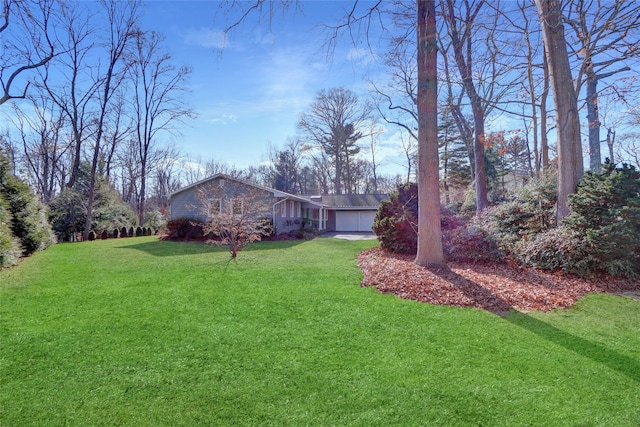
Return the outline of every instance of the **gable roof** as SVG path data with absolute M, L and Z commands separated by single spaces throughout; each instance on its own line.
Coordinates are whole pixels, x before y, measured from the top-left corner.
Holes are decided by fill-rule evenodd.
M 388 194 L 353 194 L 333 195 L 305 196 L 295 195 L 229 176 L 225 174 L 219 173 L 181 188 L 170 194 L 169 199 L 176 195 L 206 183 L 219 179 L 223 179 L 233 181 L 269 192 L 275 197 L 285 199 L 306 203 L 310 203 L 319 207 L 338 210 L 377 210 L 381 201 L 388 199 Z
M 212 176 L 186 186 L 179 189 L 169 195 L 169 200 L 176 195 L 183 192 L 209 182 L 219 179 L 224 179 L 240 183 L 245 185 L 250 186 L 272 193 L 273 196 L 279 198 L 284 198 L 301 202 L 310 202 L 310 199 L 300 196 L 291 194 L 278 190 L 266 187 L 247 181 L 232 177 L 222 173 L 219 173 Z
M 312 196 L 312 200 L 319 201 L 328 208 L 337 209 L 377 209 L 382 201 L 388 199 L 388 194 L 344 194 L 340 195 L 321 195 L 318 200 Z

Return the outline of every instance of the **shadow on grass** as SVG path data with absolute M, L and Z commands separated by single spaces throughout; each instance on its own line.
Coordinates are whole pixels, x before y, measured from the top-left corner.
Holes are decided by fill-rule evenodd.
M 217 246 L 201 242 L 185 242 L 163 241 L 158 240 L 149 242 L 134 244 L 130 245 L 118 246 L 119 249 L 132 249 L 141 251 L 151 255 L 160 257 L 175 256 L 185 256 L 209 253 L 223 253 L 228 251 L 227 246 Z M 295 241 L 263 242 L 255 242 L 245 247 L 242 251 L 253 251 L 279 249 L 284 249 L 292 247 L 304 242 L 303 240 L 297 240 Z
M 596 362 L 622 374 L 635 381 L 640 383 L 640 362 L 633 358 L 626 356 L 599 344 L 561 330 L 549 324 L 516 310 L 506 301 L 480 285 L 460 275 L 447 268 L 443 269 L 428 269 L 433 273 L 452 284 L 474 302 L 474 306 L 481 308 L 501 316 L 507 321 L 539 336 L 550 342 Z
M 513 312 L 506 320 L 513 324 L 536 334 L 555 344 L 559 345 L 577 354 L 588 358 L 594 361 L 620 373 L 637 382 L 640 382 L 640 361 L 618 353 L 601 345 L 566 332 L 537 319 L 520 312 Z

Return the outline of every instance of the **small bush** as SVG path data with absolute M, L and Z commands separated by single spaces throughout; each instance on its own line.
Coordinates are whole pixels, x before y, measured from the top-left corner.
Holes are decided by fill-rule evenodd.
M 447 259 L 460 262 L 494 262 L 501 261 L 504 257 L 495 240 L 484 230 L 480 228 L 472 226 L 462 226 L 443 233 L 443 245 Z
M 134 235 L 134 228 L 132 227 L 130 227 L 128 231 L 128 237 L 133 237 Z
M 382 248 L 391 252 L 408 253 L 415 253 L 417 250 L 417 218 L 418 202 L 417 185 L 412 183 L 399 186 L 397 190 L 389 195 L 389 199 L 382 202 L 375 217 L 372 229 L 377 236 Z
M 518 191 L 514 199 L 486 209 L 474 217 L 471 222 L 472 226 L 483 229 L 497 244 L 504 253 L 511 253 L 515 244 L 523 240 L 530 240 L 540 233 L 545 232 L 555 225 L 554 212 L 557 182 L 554 174 L 550 174 L 539 180 L 534 180 Z
M 135 235 L 136 237 L 140 237 L 143 236 L 143 231 L 141 227 L 139 225 L 135 230 Z
M 95 241 L 96 239 L 96 235 L 94 231 L 90 231 L 88 234 L 88 240 L 91 241 Z
M 589 266 L 593 261 L 590 254 L 592 249 L 577 233 L 564 227 L 558 227 L 539 234 L 533 240 L 522 240 L 513 246 L 513 253 L 518 263 L 546 270 L 566 272 L 586 276 L 592 272 Z
M 113 238 L 118 238 L 119 234 L 119 230 L 117 228 L 113 230 L 113 235 L 112 233 Z
M 126 227 L 123 226 L 120 231 L 120 237 L 124 238 L 127 237 L 128 237 L 128 235 Z
M 214 236 L 205 236 L 203 230 L 203 224 L 197 221 L 195 221 L 189 218 L 179 218 L 168 221 L 166 228 L 166 237 L 171 240 L 205 240 Z
M 258 221 L 257 230 L 258 234 L 260 235 L 261 239 L 266 239 L 272 237 L 275 231 L 275 229 L 272 218 L 263 218 Z
M 103 232 L 101 234 L 101 240 L 105 240 L 109 238 L 109 234 L 107 230 L 103 230 Z

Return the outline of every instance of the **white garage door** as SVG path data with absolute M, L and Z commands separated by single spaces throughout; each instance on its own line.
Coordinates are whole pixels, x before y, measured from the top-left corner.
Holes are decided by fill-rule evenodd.
M 354 231 L 352 232 L 362 231 L 366 232 L 371 231 L 376 212 L 374 211 L 336 211 L 336 231 Z

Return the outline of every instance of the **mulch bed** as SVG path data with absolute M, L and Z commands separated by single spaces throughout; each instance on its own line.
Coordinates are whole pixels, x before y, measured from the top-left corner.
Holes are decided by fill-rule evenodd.
M 621 295 L 622 294 L 638 298 L 640 294 L 640 282 L 636 280 L 614 278 L 607 276 L 585 278 L 504 264 L 468 264 L 448 262 L 448 268 L 443 269 L 423 268 L 413 262 L 415 256 L 390 253 L 378 248 L 373 248 L 360 253 L 358 257 L 359 266 L 364 275 L 362 286 L 375 286 L 379 292 L 393 294 L 401 298 L 439 305 L 481 308 L 500 315 L 507 315 L 512 308 L 525 313 L 534 310 L 545 311 L 568 308 L 584 295 L 593 292 L 604 292 Z

